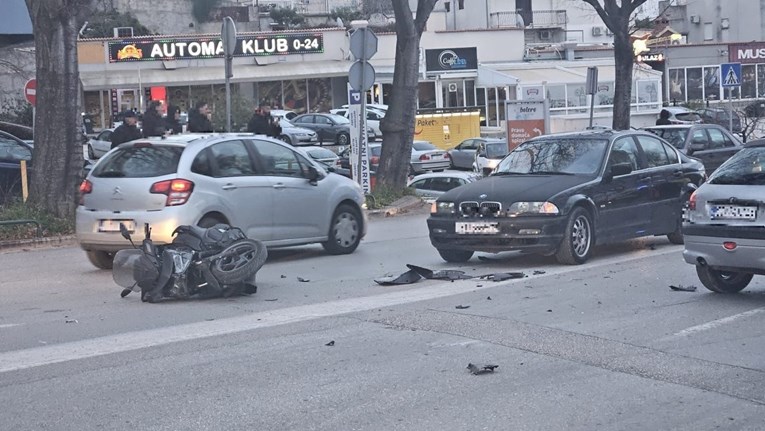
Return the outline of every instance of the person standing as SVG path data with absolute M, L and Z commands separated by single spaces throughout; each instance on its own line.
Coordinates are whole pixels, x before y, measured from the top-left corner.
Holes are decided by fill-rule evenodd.
M 142 134 L 140 130 L 137 126 L 138 119 L 136 113 L 129 109 L 122 114 L 123 120 L 122 124 L 113 131 L 111 135 L 111 147 L 112 149 L 123 143 L 142 138 Z
M 248 124 L 248 132 L 261 135 L 264 135 L 277 138 L 281 135 L 282 129 L 279 123 L 279 120 L 272 117 L 270 113 L 270 107 L 264 103 L 256 110 Z
M 180 121 L 180 107 L 173 105 L 169 105 L 165 119 L 165 126 L 168 131 L 172 134 L 179 134 L 183 133 L 183 127 Z
M 154 100 L 150 102 L 148 107 L 143 117 L 142 128 L 144 137 L 159 136 L 159 137 L 164 136 L 166 132 L 165 123 L 162 118 L 159 109 L 161 105 L 159 101 Z
M 188 131 L 192 133 L 213 133 L 213 127 L 210 119 L 211 115 L 211 111 L 207 103 L 203 101 L 199 101 L 195 106 L 195 108 L 189 112 Z
M 660 111 L 659 117 L 656 121 L 655 125 L 671 125 L 671 121 L 669 120 L 670 114 L 666 109 L 662 109 L 661 113 Z

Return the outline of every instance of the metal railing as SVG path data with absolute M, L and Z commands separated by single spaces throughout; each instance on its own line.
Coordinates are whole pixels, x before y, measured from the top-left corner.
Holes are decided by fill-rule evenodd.
M 541 11 L 520 12 L 512 11 L 492 12 L 490 15 L 491 26 L 494 28 L 565 28 L 567 23 L 567 14 L 565 10 L 539 10 Z
M 299 13 L 305 15 L 329 15 L 335 9 L 342 7 L 349 7 L 360 10 L 361 4 L 360 0 L 259 0 L 258 4 L 262 13 L 268 12 L 273 7 L 287 7 L 295 9 Z M 252 0 L 247 0 L 246 3 L 250 5 L 256 5 Z
M 0 222 L 0 226 L 20 225 L 23 224 L 32 224 L 36 226 L 36 237 L 42 237 L 42 228 L 41 223 L 35 220 L 4 220 Z

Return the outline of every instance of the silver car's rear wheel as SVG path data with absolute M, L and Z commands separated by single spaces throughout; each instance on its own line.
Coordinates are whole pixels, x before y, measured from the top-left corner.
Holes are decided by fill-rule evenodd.
M 113 266 L 113 262 L 115 253 L 111 253 L 104 251 L 94 250 L 86 251 L 87 258 L 96 268 L 107 270 L 111 270 Z
M 712 269 L 707 266 L 696 265 L 697 275 L 704 286 L 711 291 L 719 293 L 736 293 L 746 288 L 753 278 L 753 274 L 740 272 L 721 271 Z

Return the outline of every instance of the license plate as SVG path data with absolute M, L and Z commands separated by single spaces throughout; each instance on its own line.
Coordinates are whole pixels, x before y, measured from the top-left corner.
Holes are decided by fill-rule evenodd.
M 495 234 L 499 233 L 499 223 L 481 222 L 457 222 L 455 225 L 455 232 L 458 234 Z
M 124 224 L 130 233 L 133 233 L 135 229 L 135 222 L 132 220 L 99 220 L 99 232 L 120 232 L 120 223 Z
M 709 215 L 712 220 L 726 219 L 739 220 L 755 220 L 756 218 L 758 207 L 756 206 L 721 205 L 709 205 Z

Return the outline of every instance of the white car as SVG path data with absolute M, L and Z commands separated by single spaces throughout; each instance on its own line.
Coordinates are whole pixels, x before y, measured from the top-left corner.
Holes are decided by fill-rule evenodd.
M 367 126 L 373 130 L 374 134 L 374 140 L 383 139 L 383 134 L 380 128 L 380 121 L 385 117 L 385 112 L 378 110 L 374 108 L 367 108 Z M 338 109 L 334 109 L 330 110 L 330 113 L 343 116 L 349 119 L 349 112 L 348 108 L 342 108 Z
M 320 242 L 329 254 L 348 254 L 355 250 L 366 231 L 366 220 L 363 210 L 365 199 L 360 186 L 348 178 L 329 174 L 317 163 L 282 141 L 266 137 L 232 133 L 228 134 L 189 134 L 136 140 L 120 145 L 98 161 L 80 186 L 81 199 L 76 212 L 76 237 L 92 264 L 98 268 L 110 269 L 115 252 L 132 247 L 120 234 L 120 223 L 132 231 L 142 231 L 145 223 L 151 226 L 153 239 L 160 244 L 171 242 L 174 228 L 180 225 L 193 225 L 207 227 L 222 223 L 241 228 L 249 238 L 261 240 L 268 248 Z
M 308 145 L 312 145 L 318 141 L 317 135 L 315 131 L 306 128 L 295 126 L 287 120 L 282 118 L 278 121 L 282 129 L 282 134 L 278 137 L 285 142 L 292 145 L 299 145 L 303 144 Z
M 111 135 L 114 130 L 115 129 L 111 128 L 109 129 L 105 129 L 99 133 L 96 137 L 89 139 L 87 146 L 87 153 L 88 159 L 93 160 L 100 158 L 111 149 Z
M 408 182 L 407 186 L 413 188 L 416 194 L 428 200 L 434 200 L 446 192 L 460 186 L 479 180 L 481 177 L 475 173 L 456 171 L 447 171 L 445 172 L 433 172 L 417 175 Z
M 475 153 L 475 160 L 473 164 L 473 168 L 474 172 L 481 174 L 485 176 L 490 174 L 497 166 L 504 157 L 509 153 L 508 144 L 504 141 L 488 141 L 480 144 Z

